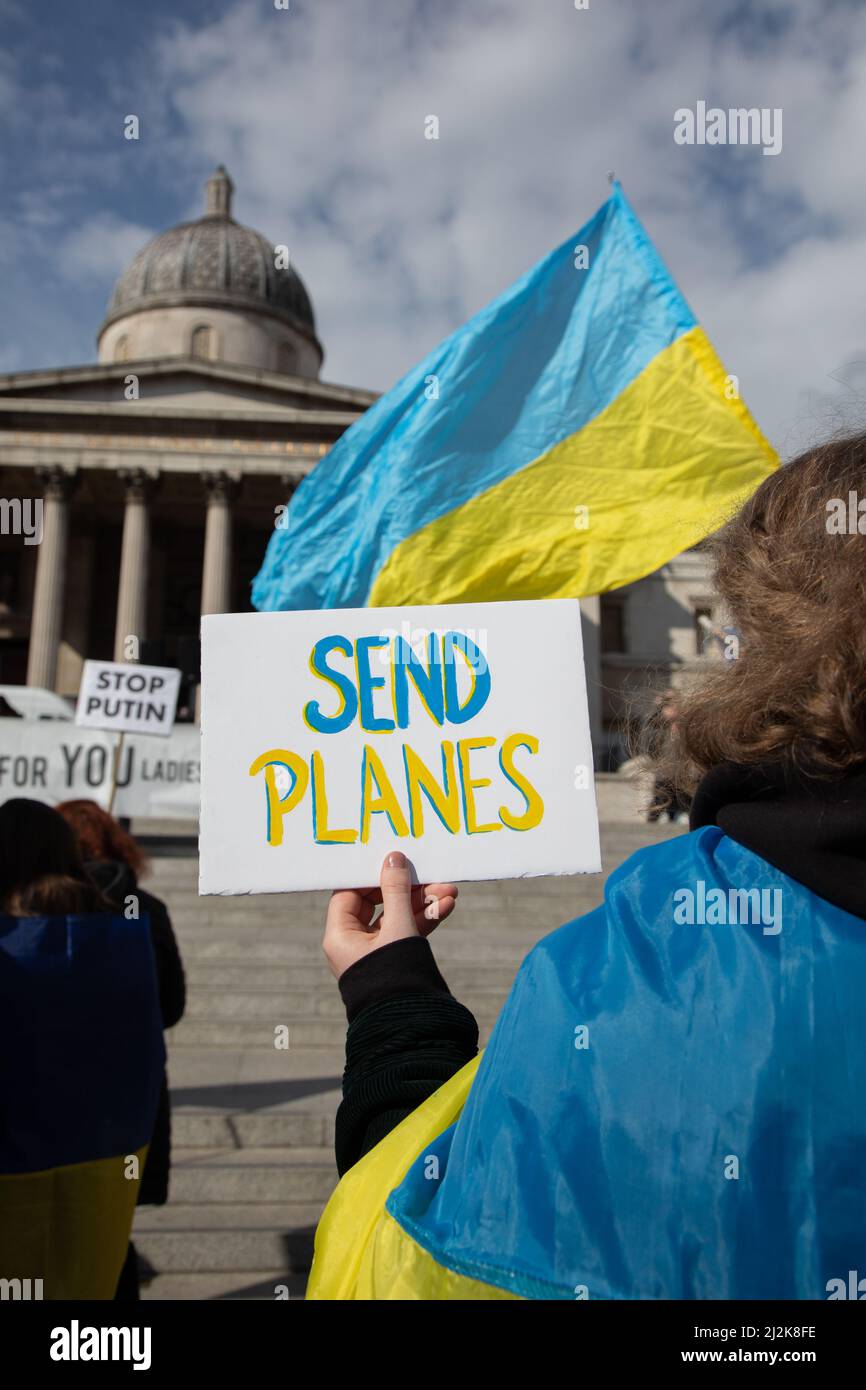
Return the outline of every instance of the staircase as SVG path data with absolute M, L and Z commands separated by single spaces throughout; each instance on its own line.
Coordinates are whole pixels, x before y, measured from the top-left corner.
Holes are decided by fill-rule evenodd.
M 138 1209 L 133 1233 L 138 1252 L 156 1273 L 141 1295 L 146 1299 L 268 1299 L 303 1296 L 316 1223 L 337 1178 L 333 1156 L 333 1130 L 344 1057 L 345 1019 L 339 993 L 320 950 L 327 893 L 225 898 L 197 897 L 197 863 L 191 841 L 186 854 L 153 858 L 154 873 L 145 885 L 167 901 L 185 964 L 188 987 L 187 1013 L 168 1038 L 173 1114 L 173 1161 L 169 1204 Z M 452 992 L 475 1013 L 485 1043 L 522 958 L 539 938 L 601 901 L 603 877 L 503 881 L 462 886 L 456 915 L 436 930 L 431 943 Z M 601 823 L 605 874 L 639 846 L 669 837 L 676 829 L 633 822 Z M 288 1027 L 289 1049 L 275 1047 L 275 1037 Z

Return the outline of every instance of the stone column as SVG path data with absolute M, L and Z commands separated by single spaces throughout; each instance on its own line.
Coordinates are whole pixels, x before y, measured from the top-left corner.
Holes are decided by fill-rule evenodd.
M 201 603 L 201 615 L 230 612 L 232 569 L 232 504 L 240 485 L 237 476 L 222 472 L 209 472 L 201 475 L 207 494 L 207 501 Z
M 582 634 L 586 675 L 589 718 L 594 758 L 598 762 L 602 746 L 602 687 L 601 664 L 601 616 L 599 595 L 580 599 L 582 623 Z
M 134 635 L 140 643 L 146 636 L 150 549 L 150 502 L 158 479 L 141 469 L 120 470 L 119 475 L 125 486 L 125 504 L 114 647 L 114 660 L 121 662 L 132 659 L 125 648 L 127 638 Z
M 58 467 L 35 469 L 36 475 L 43 488 L 43 532 L 38 557 L 33 602 L 26 684 L 53 690 L 56 684 L 58 657 L 62 630 L 68 533 L 68 504 L 76 476 Z

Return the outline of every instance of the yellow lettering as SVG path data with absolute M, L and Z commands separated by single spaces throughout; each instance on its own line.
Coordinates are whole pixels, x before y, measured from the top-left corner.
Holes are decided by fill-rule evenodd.
M 400 807 L 396 794 L 381 760 L 376 752 L 369 746 L 365 744 L 362 765 L 361 826 L 361 843 L 368 843 L 372 815 L 382 813 L 387 815 L 395 836 L 404 837 L 409 836 L 409 829 Z M 372 796 L 374 788 L 378 795 Z
M 452 742 L 445 740 L 441 744 L 442 752 L 444 787 L 439 784 L 435 776 L 409 744 L 405 744 L 403 751 L 409 800 L 411 834 L 416 838 L 424 834 L 422 792 L 426 794 L 436 814 L 451 834 L 458 833 L 460 825 L 460 792 L 455 770 L 455 750 Z
M 472 751 L 493 746 L 497 740 L 493 737 L 470 738 L 459 740 L 457 746 L 461 778 L 465 826 L 468 834 L 483 833 L 500 830 L 502 826 L 501 822 L 478 824 L 474 793 L 475 789 L 488 787 L 492 784 L 489 778 L 472 778 L 469 764 Z
M 314 837 L 317 843 L 330 844 L 351 844 L 357 840 L 358 832 L 353 829 L 331 829 L 328 824 L 328 807 L 326 794 L 324 766 L 320 751 L 314 751 L 311 758 L 313 777 L 313 823 Z
M 500 766 L 505 776 L 520 792 L 526 803 L 526 810 L 520 815 L 515 815 L 505 806 L 500 807 L 499 814 L 504 825 L 512 830 L 523 831 L 531 829 L 540 824 L 544 813 L 544 804 L 540 795 L 524 775 L 514 767 L 513 754 L 518 747 L 527 747 L 532 755 L 537 754 L 539 745 L 538 739 L 530 734 L 515 733 L 505 738 L 500 753 Z
M 272 749 L 259 756 L 250 767 L 249 772 L 252 777 L 264 769 L 265 776 L 267 811 L 267 841 L 273 846 L 279 846 L 283 840 L 283 818 L 298 804 L 305 794 L 309 780 L 309 775 L 306 763 L 299 755 L 283 749 Z M 291 791 L 281 799 L 276 779 L 275 766 L 284 766 L 292 774 L 293 782 Z

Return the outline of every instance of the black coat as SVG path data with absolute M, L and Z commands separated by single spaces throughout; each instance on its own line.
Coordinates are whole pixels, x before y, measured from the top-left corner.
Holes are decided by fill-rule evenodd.
M 128 896 L 137 895 L 139 902 L 139 913 L 149 917 L 163 1027 L 169 1028 L 175 1025 L 183 1015 L 186 999 L 186 990 L 183 966 L 167 908 L 161 900 L 137 886 L 135 875 L 125 864 L 114 861 L 91 861 L 86 866 L 88 874 L 109 901 L 123 912 Z M 155 1124 L 137 1201 L 146 1204 L 163 1204 L 167 1201 L 170 1164 L 170 1106 L 167 1076 L 164 1074 Z

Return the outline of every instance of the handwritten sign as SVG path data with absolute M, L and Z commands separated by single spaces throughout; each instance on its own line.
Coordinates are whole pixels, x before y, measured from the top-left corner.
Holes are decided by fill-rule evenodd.
M 202 797 L 200 831 L 200 893 L 227 894 L 375 885 L 385 852 L 399 847 L 412 863 L 420 881 L 469 880 L 600 871 L 600 861 L 578 602 L 554 601 L 208 616 L 202 620 Z
M 173 730 L 181 673 L 178 669 L 141 665 L 87 660 L 84 664 L 74 722 L 79 726 L 121 732 L 146 733 L 168 737 Z

